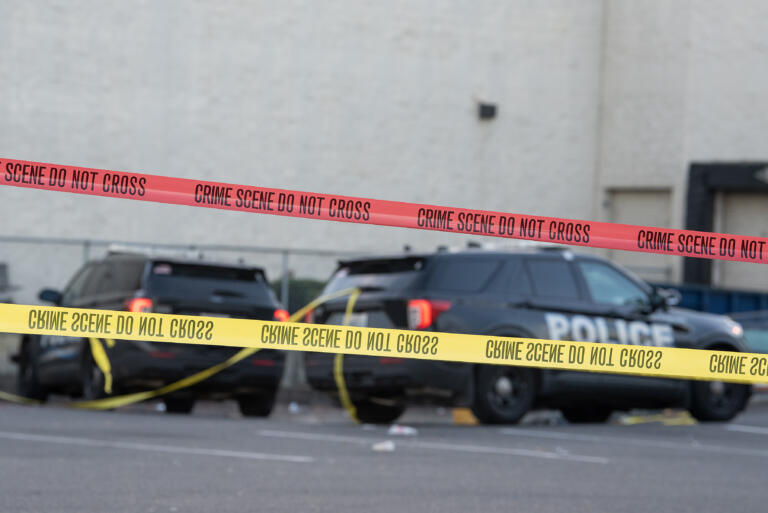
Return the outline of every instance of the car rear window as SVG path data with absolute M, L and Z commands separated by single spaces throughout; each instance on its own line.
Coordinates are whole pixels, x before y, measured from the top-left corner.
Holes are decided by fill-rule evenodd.
M 152 263 L 148 285 L 152 291 L 161 295 L 175 296 L 212 294 L 222 296 L 259 299 L 267 302 L 271 296 L 271 290 L 261 269 L 193 264 L 159 261 Z
M 339 266 L 324 289 L 325 294 L 349 288 L 359 288 L 370 291 L 396 291 L 411 288 L 423 275 L 423 271 L 426 264 L 426 257 L 405 257 L 404 258 L 374 259 L 340 262 Z
M 534 293 L 538 296 L 551 298 L 574 299 L 579 299 L 579 294 L 577 284 L 569 263 L 560 260 L 538 259 L 529 259 L 526 263 L 532 281 Z
M 439 263 L 431 274 L 426 289 L 440 291 L 465 292 L 477 292 L 482 290 L 499 268 L 501 263 L 498 259 L 464 258 L 460 259 L 445 259 Z
M 199 278 L 251 282 L 256 282 L 263 281 L 263 271 L 257 269 L 221 267 L 216 266 L 172 263 L 161 262 L 157 262 L 153 265 L 152 272 L 153 275 L 171 275 L 176 277 Z

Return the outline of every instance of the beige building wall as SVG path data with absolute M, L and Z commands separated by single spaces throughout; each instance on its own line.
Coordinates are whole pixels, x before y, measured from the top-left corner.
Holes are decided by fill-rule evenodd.
M 261 185 L 545 215 L 683 227 L 687 173 L 690 162 L 768 160 L 768 50 L 768 4 L 759 0 L 491 0 L 483 2 L 337 0 L 322 6 L 308 0 L 278 2 L 224 1 L 119 2 L 6 0 L 0 18 L 0 156 Z M 467 237 L 390 228 L 338 224 L 5 188 L 0 195 L 1 235 L 113 239 L 190 244 L 219 243 L 392 252 L 407 244 L 420 251 L 442 244 L 465 245 Z M 41 285 L 60 286 L 83 258 L 80 250 L 0 244 L 0 260 L 11 264 L 11 280 L 24 287 L 15 299 L 30 302 Z M 615 259 L 639 267 L 668 270 L 671 279 L 681 279 L 680 258 L 611 253 Z M 304 259 L 294 269 L 299 275 L 325 277 L 334 265 L 331 259 Z M 477 101 L 495 102 L 500 112 L 494 121 L 478 120 Z M 280 258 L 251 258 L 276 276 Z M 734 272 L 722 271 L 727 286 Z
M 34 2 L 8 0 L 0 17 L 0 156 L 304 190 L 578 218 L 590 217 L 599 81 L 602 1 L 391 1 L 337 0 L 321 6 L 310 0 L 201 2 Z M 197 243 L 223 243 L 393 252 L 408 244 L 421 251 L 443 244 L 466 245 L 467 237 L 395 229 L 317 222 L 7 188 L 1 190 L 0 217 L 17 219 L 2 226 L 5 234 Z M 30 301 L 39 285 L 60 285 L 75 264 L 38 251 L 0 246 L 0 260 L 9 260 L 13 280 L 25 287 L 18 299 Z M 477 101 L 495 102 L 500 112 L 494 121 L 478 121 Z M 297 273 L 326 277 L 333 264 L 325 260 L 313 265 L 308 261 Z M 274 277 L 278 260 L 267 264 Z
M 747 234 L 764 237 L 768 237 L 768 197 L 764 194 L 734 193 L 720 193 L 716 199 L 716 214 L 715 225 L 725 232 L 730 233 Z M 741 262 L 716 262 L 713 266 L 713 283 L 718 286 L 751 289 L 768 290 L 768 272 L 757 272 L 752 264 Z
M 623 207 L 622 221 L 631 224 L 652 224 L 663 219 L 658 209 L 669 212 L 670 226 L 684 228 L 688 171 L 691 163 L 759 161 L 768 162 L 768 65 L 768 3 L 756 0 L 645 0 L 613 0 L 605 2 L 599 161 L 597 172 L 595 203 L 596 216 L 610 221 L 615 202 L 610 196 L 617 190 L 630 194 L 651 189 L 667 191 L 669 206 L 660 205 L 658 195 L 646 195 L 647 203 L 643 206 L 635 201 Z M 723 218 L 722 231 L 750 235 L 761 235 L 765 230 L 758 220 L 768 215 L 768 197 L 742 198 L 717 203 L 715 217 Z M 762 268 L 749 264 L 715 264 L 715 285 L 727 287 L 766 288 Z M 637 267 L 652 270 L 643 276 L 654 278 L 658 268 L 672 265 L 672 278 L 679 280 L 682 276 L 682 259 L 653 255 L 613 256 L 618 260 L 627 260 Z

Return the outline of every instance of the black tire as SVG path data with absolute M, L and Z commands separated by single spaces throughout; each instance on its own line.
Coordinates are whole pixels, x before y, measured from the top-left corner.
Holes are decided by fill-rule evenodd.
M 519 422 L 533 405 L 536 395 L 536 375 L 534 370 L 528 368 L 500 366 L 480 366 L 476 367 L 474 397 L 471 409 L 480 422 L 486 424 L 513 424 Z
M 245 395 L 237 397 L 238 406 L 242 415 L 246 417 L 268 417 L 271 413 L 275 403 L 276 395 L 276 390 L 271 390 L 262 393 Z
M 371 424 L 389 424 L 395 421 L 402 415 L 406 408 L 404 404 L 388 400 L 378 400 L 371 398 L 366 398 L 352 401 L 356 411 L 357 420 L 362 423 Z
M 700 421 L 728 421 L 732 419 L 743 410 L 750 396 L 750 386 L 732 383 L 695 381 L 691 383 L 691 405 L 690 412 L 693 417 Z
M 564 418 L 570 423 L 604 423 L 609 419 L 613 411 L 609 408 L 604 407 L 584 406 L 583 407 L 576 406 L 572 407 L 561 408 L 561 412 Z
M 37 370 L 37 362 L 32 350 L 31 341 L 26 340 L 22 342 L 19 356 L 17 373 L 16 378 L 16 390 L 17 394 L 27 398 L 43 402 L 47 400 L 49 392 L 39 381 Z
M 168 397 L 163 399 L 166 413 L 177 414 L 190 414 L 194 408 L 195 402 L 195 398 L 184 398 Z
M 105 383 L 105 376 L 94 360 L 89 346 L 86 344 L 83 349 L 83 354 L 81 368 L 81 386 L 82 398 L 87 401 L 101 399 L 107 397 L 104 387 Z

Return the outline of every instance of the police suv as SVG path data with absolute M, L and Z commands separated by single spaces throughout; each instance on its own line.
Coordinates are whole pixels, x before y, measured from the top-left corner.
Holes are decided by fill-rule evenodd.
M 501 336 L 740 351 L 745 349 L 741 326 L 727 317 L 674 308 L 671 296 L 646 284 L 623 269 L 601 258 L 552 249 L 501 251 L 470 249 L 460 252 L 440 252 L 341 261 L 325 289 L 325 294 L 354 286 L 362 290 L 351 319 L 351 325 Z M 557 408 L 571 422 L 604 422 L 615 409 L 685 407 L 699 420 L 722 421 L 731 419 L 745 407 L 752 389 L 745 385 L 491 365 L 481 365 L 384 357 L 345 356 L 343 363 L 345 381 L 361 422 L 392 422 L 402 413 L 411 397 L 425 394 L 455 405 L 469 405 L 479 420 L 485 423 L 515 423 L 532 408 Z M 317 390 L 333 392 L 337 389 L 332 374 L 332 356 L 311 352 L 304 357 L 308 381 Z M 314 312 L 313 322 L 342 325 L 346 301 L 342 299 L 325 304 Z
M 157 257 L 122 252 L 109 254 L 106 258 L 87 263 L 73 277 L 63 292 L 47 289 L 40 292 L 40 299 L 57 305 L 67 307 L 244 318 L 287 321 L 289 316 L 277 300 L 261 268 L 217 264 L 181 258 Z M 18 355 L 17 389 L 21 395 L 42 400 L 54 392 L 89 399 L 103 398 L 105 377 L 94 361 L 87 338 L 28 335 L 22 339 Z M 105 347 L 111 363 L 115 394 L 156 389 L 222 362 L 237 352 L 239 348 L 121 340 Z M 247 416 L 266 416 L 271 412 L 282 373 L 284 357 L 279 351 L 263 350 L 195 386 L 164 397 L 167 412 L 190 413 L 198 397 L 235 398 L 242 413 Z

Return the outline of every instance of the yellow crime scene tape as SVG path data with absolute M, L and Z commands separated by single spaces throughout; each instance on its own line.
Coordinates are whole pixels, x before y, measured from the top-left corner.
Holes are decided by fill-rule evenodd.
M 334 360 L 333 372 L 335 384 L 336 384 L 341 404 L 354 422 L 359 422 L 357 415 L 356 409 L 351 399 L 344 379 L 343 368 L 343 353 L 336 353 Z M 361 289 L 354 289 L 350 294 L 347 303 L 343 320 L 343 325 L 348 326 L 357 299 L 361 293 Z
M 0 391 L 0 400 L 22 404 L 28 404 L 32 405 L 36 404 L 40 404 L 40 401 L 33 399 L 2 391 Z
M 83 409 L 108 410 L 155 398 L 193 386 L 232 366 L 262 349 L 257 347 L 245 347 L 223 362 L 157 389 L 114 397 L 68 403 L 73 407 Z M 307 313 L 328 301 L 349 295 L 344 323 L 347 323 L 353 309 L 356 300 L 360 293 L 359 289 L 344 289 L 315 299 L 290 316 L 288 322 L 295 322 L 303 318 Z M 111 364 L 101 341 L 94 337 L 89 337 L 89 346 L 95 362 L 105 377 L 104 391 L 108 394 L 112 393 L 112 381 Z M 351 418 L 357 421 L 344 381 L 340 357 L 337 364 L 340 370 L 335 376 L 342 404 L 349 413 Z M 0 391 L 0 400 L 22 404 L 42 404 L 38 400 Z M 4 327 L 5 314 L 0 307 L 0 331 L 6 331 Z M 117 342 L 111 338 L 104 338 L 110 348 Z M 56 307 L 41 307 L 59 310 L 75 311 L 80 309 L 64 309 Z
M 0 331 L 19 333 L 150 341 L 297 351 L 307 351 L 356 355 L 421 359 L 486 364 L 507 365 L 671 378 L 744 383 L 768 383 L 768 354 L 759 354 L 663 347 L 505 337 L 347 326 L 304 324 L 284 322 L 148 313 L 2 304 L 0 308 Z

